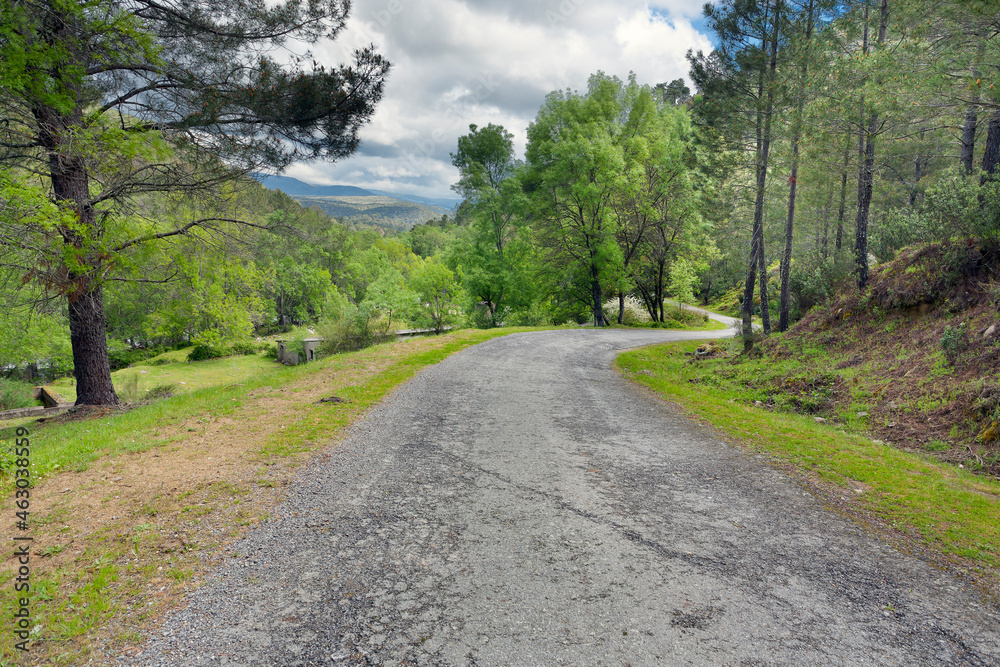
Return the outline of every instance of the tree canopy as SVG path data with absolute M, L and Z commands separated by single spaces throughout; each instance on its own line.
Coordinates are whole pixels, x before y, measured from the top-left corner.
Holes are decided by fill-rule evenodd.
M 108 368 L 102 289 L 108 278 L 121 272 L 148 242 L 212 229 L 223 234 L 225 225 L 243 221 L 223 204 L 201 208 L 180 225 L 166 229 L 155 215 L 144 215 L 138 197 L 157 191 L 225 199 L 227 183 L 245 172 L 283 168 L 295 159 L 340 159 L 356 150 L 359 128 L 369 120 L 382 93 L 390 64 L 370 48 L 355 52 L 354 64 L 330 68 L 302 52 L 290 62 L 280 62 L 273 55 L 338 35 L 344 27 L 350 4 L 343 0 L 272 3 L 261 0 L 222 0 L 215 2 L 140 0 L 29 0 L 0 6 L 0 185 L 19 194 L 7 200 L 0 214 L 0 242 L 6 251 L 3 267 L 33 279 L 44 291 L 67 297 L 79 404 L 116 404 Z

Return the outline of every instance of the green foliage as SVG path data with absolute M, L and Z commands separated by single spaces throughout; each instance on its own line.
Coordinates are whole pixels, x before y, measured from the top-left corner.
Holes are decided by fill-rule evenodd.
M 274 279 L 270 282 L 275 313 L 279 325 L 300 324 L 307 322 L 315 322 L 320 317 L 327 292 L 331 287 L 331 276 L 328 270 L 315 265 L 303 264 L 288 256 L 278 259 L 274 267 Z
M 538 263 L 544 267 L 539 273 L 550 293 L 563 292 L 565 297 L 589 305 L 596 325 L 607 323 L 601 304 L 606 294 L 638 291 L 654 319 L 660 319 L 659 304 L 667 295 L 672 272 L 673 290 L 690 300 L 697 277 L 715 251 L 699 213 L 698 194 L 692 179 L 691 128 L 686 109 L 665 103 L 662 93 L 638 84 L 633 76 L 626 82 L 599 72 L 589 78 L 587 94 L 558 91 L 550 94 L 528 131 L 527 168 L 522 178 L 530 202 L 533 225 L 542 251 Z
M 958 326 L 954 327 L 947 325 L 942 334 L 939 343 L 942 351 L 946 359 L 950 365 L 955 365 L 964 351 L 968 348 L 969 344 L 967 326 L 967 322 L 963 321 Z
M 119 377 L 116 392 L 126 403 L 131 404 L 137 403 L 142 395 L 140 389 L 140 376 L 138 372 L 133 371 Z
M 527 200 L 524 193 L 520 163 L 514 158 L 513 135 L 501 126 L 490 124 L 483 129 L 471 124 L 469 134 L 459 138 L 457 152 L 452 155 L 453 163 L 460 171 L 460 181 L 453 187 L 466 197 L 465 210 L 470 220 L 468 233 L 454 244 L 449 261 L 460 274 L 466 298 L 466 311 L 473 326 L 486 328 L 498 326 L 514 313 L 531 307 L 535 297 L 530 281 L 529 258 L 532 252 L 525 222 Z
M 8 410 L 34 406 L 38 404 L 32 397 L 33 389 L 33 385 L 6 378 L 0 377 L 0 410 Z
M 681 302 L 690 303 L 694 301 L 693 287 L 698 277 L 690 261 L 682 257 L 674 261 L 670 268 L 668 291 L 675 299 Z
M 445 266 L 433 260 L 428 260 L 413 273 L 412 284 L 422 303 L 418 310 L 418 324 L 424 324 L 423 319 L 432 328 L 439 332 L 456 321 L 461 298 L 459 285 L 453 272 Z
M 145 335 L 178 340 L 208 326 L 227 338 L 259 321 L 262 308 L 253 299 L 255 275 L 234 276 L 252 263 L 231 259 L 206 266 L 190 250 L 178 254 L 190 263 L 158 261 L 157 241 L 226 244 L 245 218 L 230 206 L 235 182 L 251 171 L 282 168 L 297 160 L 342 158 L 356 150 L 358 129 L 372 116 L 390 65 L 370 47 L 354 51 L 354 66 L 304 68 L 271 57 L 277 48 L 294 42 L 301 48 L 342 31 L 351 4 L 340 0 L 280 5 L 223 0 L 168 6 L 146 3 L 140 8 L 115 0 L 81 3 L 62 0 L 30 0 L 0 5 L 0 86 L 5 114 L 0 129 L 0 187 L 4 204 L 0 208 L 0 269 L 13 268 L 34 290 L 65 297 L 74 345 L 83 403 L 116 404 L 103 348 L 91 343 L 105 328 L 103 288 L 116 279 L 138 278 L 156 285 L 180 270 L 195 298 L 169 300 Z M 188 209 L 175 217 L 146 209 L 158 192 L 156 204 Z M 140 313 L 147 304 L 139 300 L 131 310 Z M 118 334 L 132 342 L 137 338 L 132 331 Z M 137 318 L 119 317 L 126 328 Z M 214 281 L 203 274 L 218 267 Z
M 227 340 L 223 338 L 214 330 L 206 330 L 192 340 L 194 346 L 188 355 L 188 361 L 194 362 L 240 355 L 244 356 L 256 354 L 259 349 L 258 345 L 247 340 Z
M 439 253 L 445 249 L 452 240 L 448 233 L 431 222 L 414 226 L 406 235 L 405 239 L 414 254 L 425 259 Z
M 72 351 L 64 317 L 58 312 L 33 312 L 27 307 L 0 308 L 0 367 L 9 366 L 17 367 L 19 375 L 27 375 L 29 366 L 45 379 L 51 380 L 73 371 Z
M 172 397 L 178 392 L 178 387 L 177 383 L 166 383 L 156 385 L 148 390 L 145 395 L 145 399 L 150 401 L 159 400 Z
M 384 274 L 375 279 L 365 290 L 365 299 L 359 304 L 355 304 L 335 290 L 327 300 L 324 310 L 324 316 L 316 326 L 317 336 L 323 338 L 318 349 L 325 354 L 332 354 L 361 349 L 388 339 L 393 320 L 404 316 L 416 307 L 415 295 L 400 284 L 401 276 L 389 266 Z
M 109 347 L 109 359 L 111 370 L 114 371 L 137 364 L 161 355 L 166 349 L 162 347 L 142 348 L 131 348 L 123 343 L 113 341 Z M 169 363 L 169 360 L 162 360 L 161 363 Z
M 901 207 L 891 209 L 884 214 L 878 226 L 873 229 L 871 250 L 880 258 L 890 259 L 902 248 L 915 244 L 948 241 L 954 239 L 974 238 L 979 243 L 990 244 L 1000 240 L 1000 181 L 990 179 L 981 180 L 979 174 L 964 175 L 955 169 L 945 173 L 925 188 L 921 207 Z
M 815 306 L 823 304 L 833 297 L 838 289 L 844 287 L 851 281 L 853 266 L 850 256 L 844 252 L 838 255 L 831 262 L 818 253 L 813 252 L 793 262 L 790 272 L 790 292 L 792 297 L 791 312 L 792 319 L 798 319 Z

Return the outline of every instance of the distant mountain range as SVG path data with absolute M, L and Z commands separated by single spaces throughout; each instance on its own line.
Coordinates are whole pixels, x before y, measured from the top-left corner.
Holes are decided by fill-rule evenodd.
M 462 200 L 458 198 L 431 198 L 408 194 L 366 189 L 353 186 L 339 185 L 322 186 L 309 184 L 292 177 L 255 174 L 256 179 L 268 188 L 280 190 L 294 198 L 305 197 L 388 197 L 400 200 L 443 209 L 442 213 L 450 213 L 457 209 Z

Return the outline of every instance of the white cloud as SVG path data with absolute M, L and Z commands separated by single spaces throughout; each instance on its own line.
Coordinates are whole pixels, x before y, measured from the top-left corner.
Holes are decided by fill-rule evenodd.
M 609 3 L 574 0 L 539 2 L 529 0 L 382 0 L 365 5 L 357 3 L 347 31 L 336 44 L 318 45 L 314 50 L 317 58 L 331 64 L 346 61 L 354 49 L 372 42 L 393 64 L 384 99 L 370 124 L 362 132 L 363 146 L 357 155 L 335 164 L 295 165 L 286 174 L 315 183 L 338 183 L 431 196 L 451 196 L 449 186 L 458 178 L 448 156 L 470 124 L 500 123 L 516 135 L 519 149 L 523 150 L 525 130 L 550 90 L 585 88 L 588 76 L 598 70 L 624 78 L 633 70 L 641 83 L 653 84 L 687 76 L 686 50 L 711 49 L 708 38 L 693 28 L 689 19 L 699 15 L 702 3 L 683 0 L 663 0 L 655 5 L 631 0 Z

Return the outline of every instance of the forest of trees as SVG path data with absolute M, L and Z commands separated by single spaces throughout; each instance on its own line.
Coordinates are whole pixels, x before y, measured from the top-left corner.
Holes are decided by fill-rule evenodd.
M 0 364 L 8 374 L 76 372 L 82 403 L 115 402 L 107 370 L 84 380 L 102 361 L 85 333 L 105 329 L 112 361 L 138 349 L 190 344 L 220 349 L 298 325 L 311 325 L 343 345 L 362 344 L 375 332 L 403 323 L 432 327 L 626 322 L 626 301 L 640 301 L 653 325 L 668 319 L 667 298 L 741 309 L 746 348 L 753 346 L 752 318 L 767 332 L 784 329 L 840 289 L 865 289 L 873 265 L 890 260 L 902 247 L 959 237 L 990 246 L 999 240 L 1000 188 L 994 178 L 1000 154 L 1000 9 L 995 2 L 867 0 L 725 0 L 705 8 L 718 48 L 688 55 L 693 91 L 682 79 L 658 83 L 594 73 L 583 89 L 552 92 L 528 128 L 525 155 L 516 155 L 511 127 L 471 125 L 452 153 L 463 203 L 456 213 L 393 235 L 354 229 L 252 182 L 245 174 L 302 159 L 345 157 L 356 147 L 358 130 L 377 104 L 388 64 L 368 50 L 350 67 L 291 71 L 254 55 L 253 44 L 284 39 L 289 20 L 261 2 L 232 2 L 257 32 L 223 39 L 213 16 L 161 17 L 155 3 L 97 3 L 105 17 L 72 3 L 28 2 L 2 9 L 0 47 L 3 121 L 0 125 L 0 291 Z M 302 38 L 336 35 L 344 20 L 333 1 L 302 12 Z M 149 24 L 183 35 L 174 52 L 161 50 Z M 244 54 L 246 67 L 235 73 L 212 60 L 225 49 Z M 78 65 L 53 84 L 44 63 L 67 58 Z M 94 30 L 115 30 L 115 39 L 94 40 Z M 303 115 L 298 122 L 283 113 L 291 106 Z M 53 48 L 57 37 L 75 49 Z

